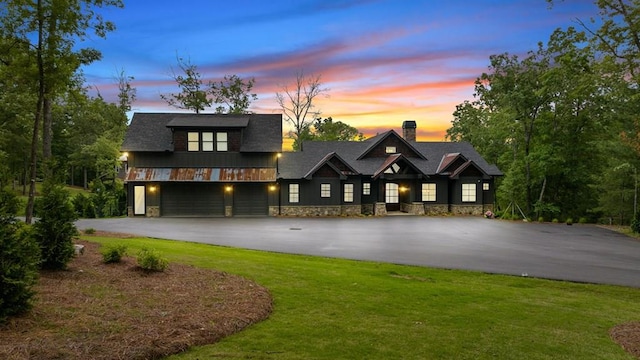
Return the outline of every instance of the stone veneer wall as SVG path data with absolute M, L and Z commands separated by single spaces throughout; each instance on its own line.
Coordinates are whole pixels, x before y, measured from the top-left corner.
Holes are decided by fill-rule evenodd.
M 160 207 L 158 206 L 147 206 L 146 209 L 146 217 L 159 217 L 160 215 Z
M 339 216 L 343 213 L 340 205 L 336 205 L 334 206 L 280 206 L 280 215 L 285 216 Z M 277 208 L 276 211 L 277 214 Z
M 416 215 L 424 215 L 425 211 L 423 203 L 419 202 L 415 202 L 413 203 L 401 203 L 401 211 L 409 214 Z
M 362 204 L 361 207 L 361 214 L 368 215 L 373 215 L 374 213 L 374 205 L 372 204 Z
M 451 205 L 451 213 L 454 215 L 483 215 L 488 210 L 493 211 L 493 205 L 489 204 L 481 205 L 483 204 L 475 204 L 473 205 Z
M 386 216 L 387 214 L 386 205 L 387 204 L 382 202 L 378 202 L 374 204 L 374 215 L 377 216 Z
M 362 214 L 362 209 L 361 205 L 342 205 L 341 208 L 341 215 L 348 216 L 358 216 Z
M 447 204 L 426 204 L 425 202 L 424 207 L 424 213 L 427 215 L 444 215 L 449 213 L 449 205 Z

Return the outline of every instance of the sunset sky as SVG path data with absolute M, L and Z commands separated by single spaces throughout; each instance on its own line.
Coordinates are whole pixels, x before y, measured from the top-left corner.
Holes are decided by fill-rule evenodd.
M 219 1 L 215 0 L 156 0 L 152 2 L 125 0 L 125 8 L 102 11 L 105 18 L 116 23 L 117 31 L 107 34 L 107 39 L 92 37 L 82 45 L 96 48 L 103 52 L 103 60 L 83 69 L 87 82 L 109 101 L 114 101 L 117 91 L 116 76 L 121 70 L 135 78 L 132 84 L 137 90 L 137 99 L 133 106 L 135 112 L 179 111 L 165 104 L 159 95 L 180 92 L 171 74 L 177 67 L 176 57 L 181 56 L 197 66 L 205 81 L 220 79 L 226 74 L 255 79 L 254 91 L 258 97 L 249 110 L 258 113 L 280 113 L 274 94 L 283 85 L 291 83 L 297 71 L 320 76 L 329 96 L 318 99 L 316 108 L 323 116 L 352 125 L 368 136 L 391 129 L 399 130 L 404 119 L 417 121 L 419 140 L 442 141 L 456 105 L 473 98 L 473 81 L 488 69 L 490 55 L 504 53 L 520 55 L 535 49 L 540 41 L 546 43 L 554 29 L 576 26 L 575 18 L 586 21 L 597 14 L 597 9 L 591 0 L 555 0 L 552 9 L 545 0 L 424 0 L 420 1 L 402 0 L 274 0 L 270 1 L 254 0 Z M 285 123 L 285 132 L 291 128 Z

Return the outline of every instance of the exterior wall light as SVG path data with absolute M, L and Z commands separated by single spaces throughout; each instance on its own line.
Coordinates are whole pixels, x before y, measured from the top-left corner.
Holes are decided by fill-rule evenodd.
M 229 185 L 228 184 L 225 188 L 225 191 L 228 192 L 232 192 L 233 190 L 233 186 Z
M 276 185 L 270 185 L 269 187 L 269 191 L 273 192 L 274 191 L 277 189 Z
M 401 192 L 405 192 L 409 190 L 409 188 L 407 187 L 401 186 L 400 188 L 399 186 L 399 191 Z
M 155 185 L 151 185 L 149 188 L 150 193 L 155 193 L 157 189 Z

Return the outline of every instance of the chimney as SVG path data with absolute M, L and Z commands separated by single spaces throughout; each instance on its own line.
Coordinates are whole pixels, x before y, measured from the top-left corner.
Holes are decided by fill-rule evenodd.
M 417 126 L 415 121 L 411 120 L 408 120 L 403 122 L 402 126 L 403 132 L 403 137 L 406 141 L 410 141 L 415 142 L 416 140 L 416 130 Z

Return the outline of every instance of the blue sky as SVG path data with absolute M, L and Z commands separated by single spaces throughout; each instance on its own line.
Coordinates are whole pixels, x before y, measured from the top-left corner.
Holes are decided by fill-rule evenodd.
M 118 28 L 104 39 L 92 37 L 83 44 L 101 50 L 104 59 L 83 69 L 88 84 L 98 90 L 108 100 L 114 100 L 117 89 L 115 77 L 122 70 L 135 78 L 132 84 L 137 90 L 138 99 L 133 106 L 135 112 L 179 111 L 166 105 L 159 95 L 180 92 L 171 76 L 178 55 L 197 66 L 205 81 L 221 79 L 226 74 L 255 78 L 258 99 L 249 110 L 259 113 L 279 113 L 274 93 L 295 79 L 296 71 L 319 75 L 328 91 L 327 96 L 318 99 L 317 108 L 323 116 L 348 123 L 368 135 L 400 127 L 403 120 L 415 120 L 418 125 L 418 137 L 423 140 L 443 140 L 456 105 L 472 98 L 474 80 L 488 69 L 490 55 L 507 52 L 518 56 L 535 49 L 540 41 L 546 43 L 554 29 L 576 26 L 575 19 L 587 20 L 598 15 L 596 6 L 590 0 L 572 0 L 556 1 L 551 9 L 545 0 L 428 0 L 418 1 L 404 0 L 268 1 L 248 0 L 225 1 L 211 0 L 156 0 L 152 2 L 125 0 L 125 9 L 101 10 L 105 18 L 114 22 Z

